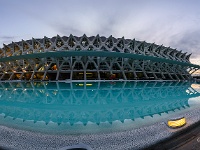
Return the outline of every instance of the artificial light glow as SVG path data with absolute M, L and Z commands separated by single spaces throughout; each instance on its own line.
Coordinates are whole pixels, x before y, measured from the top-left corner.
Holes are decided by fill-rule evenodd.
M 82 84 L 75 84 L 79 86 L 84 86 L 84 84 L 80 83 Z M 90 83 L 86 84 L 86 86 L 92 86 L 94 84 L 88 84 Z
M 57 66 L 55 64 L 52 68 L 52 70 L 57 70 Z
M 92 84 L 86 84 L 86 86 L 92 86 Z
M 92 75 L 94 73 L 85 73 L 88 75 Z M 80 72 L 79 74 L 85 74 L 81 72 Z
M 185 117 L 181 117 L 181 118 L 174 119 L 168 120 L 168 121 L 167 125 L 172 128 L 176 128 L 184 126 L 186 124 L 186 120 Z

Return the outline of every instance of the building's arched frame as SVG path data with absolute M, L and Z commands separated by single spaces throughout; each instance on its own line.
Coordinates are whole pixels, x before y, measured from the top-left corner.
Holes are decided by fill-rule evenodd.
M 133 40 L 121 38 L 117 39 L 111 36 L 109 38 L 97 36 L 88 37 L 85 35 L 78 37 L 71 35 L 68 37 L 62 37 L 58 36 L 51 38 L 44 37 L 43 39 L 35 39 L 18 42 L 12 42 L 11 44 L 5 45 L 0 51 L 0 80 L 76 80 L 117 80 L 121 79 L 126 80 L 144 79 L 148 80 L 151 79 L 156 80 L 160 79 L 167 80 L 188 80 L 192 78 L 190 73 L 192 73 L 200 68 L 198 65 L 191 64 L 189 60 L 191 54 L 187 55 L 187 54 L 172 48 L 154 44 Z

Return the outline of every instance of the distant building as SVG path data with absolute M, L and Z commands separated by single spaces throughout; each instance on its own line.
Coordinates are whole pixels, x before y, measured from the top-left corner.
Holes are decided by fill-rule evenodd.
M 191 54 L 187 54 L 172 48 L 154 44 L 129 39 L 109 37 L 100 37 L 100 35 L 88 37 L 85 35 L 78 37 L 71 35 L 68 37 L 65 36 L 61 37 L 58 34 L 56 37 L 50 38 L 45 37 L 41 39 L 34 39 L 17 42 L 13 42 L 0 49 L 0 80 L 121 80 L 141 80 L 189 80 L 192 78 L 191 74 L 200 68 L 198 65 L 191 64 L 189 60 Z

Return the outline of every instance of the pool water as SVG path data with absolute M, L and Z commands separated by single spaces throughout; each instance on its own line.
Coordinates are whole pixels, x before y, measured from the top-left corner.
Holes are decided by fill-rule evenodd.
M 71 131 L 78 131 L 77 128 L 81 126 L 81 130 L 92 124 L 99 126 L 107 124 L 111 126 L 115 123 L 120 121 L 122 127 L 127 120 L 131 120 L 131 124 L 137 124 L 137 119 L 143 119 L 144 121 L 147 116 L 153 117 L 153 116 L 171 112 L 178 110 L 188 109 L 190 107 L 188 100 L 192 98 L 198 98 L 200 94 L 192 85 L 190 82 L 153 82 L 155 81 L 147 82 L 122 82 L 117 82 L 0 82 L 0 124 L 18 128 L 22 128 L 28 130 L 37 130 L 51 127 L 55 132 L 62 126 L 62 130 L 71 128 Z M 108 126 L 104 126 L 105 129 Z

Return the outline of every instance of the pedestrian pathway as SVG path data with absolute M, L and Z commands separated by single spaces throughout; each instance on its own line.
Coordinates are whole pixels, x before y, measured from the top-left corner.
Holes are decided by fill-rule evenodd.
M 200 122 L 197 123 L 182 131 L 181 131 L 170 138 L 160 142 L 154 145 L 147 148 L 145 149 L 150 150 L 200 150 Z

